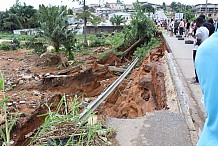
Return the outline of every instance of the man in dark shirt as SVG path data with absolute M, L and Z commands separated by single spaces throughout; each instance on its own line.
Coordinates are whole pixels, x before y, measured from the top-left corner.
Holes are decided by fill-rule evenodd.
M 190 24 L 189 20 L 187 20 L 186 25 L 185 37 L 189 35 L 188 34 L 190 30 Z
M 212 18 L 211 17 L 208 21 L 208 25 L 207 29 L 209 30 L 209 36 L 211 36 L 215 31 L 214 22 Z
M 209 36 L 213 34 L 215 30 L 214 23 L 213 25 L 213 20 L 211 17 L 207 22 L 205 19 L 205 15 L 200 15 L 199 17 L 203 18 L 204 21 L 203 26 L 206 27 L 209 31 Z
M 174 27 L 174 34 L 176 35 L 178 31 L 179 24 L 178 20 L 175 20 Z

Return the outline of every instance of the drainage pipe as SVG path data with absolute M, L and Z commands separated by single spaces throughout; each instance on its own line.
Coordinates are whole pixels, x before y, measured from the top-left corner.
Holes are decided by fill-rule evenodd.
M 79 120 L 82 121 L 82 119 L 86 118 L 89 114 L 90 116 L 90 112 L 92 112 L 106 99 L 109 95 L 122 81 L 129 73 L 131 71 L 138 61 L 138 58 L 136 58 L 129 66 L 121 76 L 112 84 L 102 93 L 93 101 L 89 104 L 85 110 L 80 114 L 80 116 Z

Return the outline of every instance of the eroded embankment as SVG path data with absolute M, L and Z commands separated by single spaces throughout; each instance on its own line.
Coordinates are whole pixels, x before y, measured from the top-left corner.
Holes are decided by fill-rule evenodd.
M 142 65 L 138 68 L 134 69 L 129 78 L 124 80 L 118 88 L 108 97 L 103 106 L 104 113 L 112 117 L 123 118 L 133 118 L 137 117 L 142 116 L 147 112 L 151 112 L 155 110 L 167 109 L 166 100 L 166 96 L 164 76 L 164 68 L 163 64 L 165 63 L 163 59 L 164 51 L 162 47 L 158 48 L 154 48 L 144 59 Z
M 89 102 L 93 100 L 99 95 L 111 84 L 118 78 L 117 74 L 121 74 L 121 72 L 110 71 L 108 65 L 116 66 L 121 64 L 121 60 L 115 56 L 110 56 L 105 58 L 103 65 L 98 65 L 95 60 L 94 63 L 87 68 L 77 67 L 73 69 L 68 69 L 47 74 L 36 74 L 38 73 L 31 74 L 26 78 L 19 80 L 14 91 L 22 91 L 23 95 L 25 90 L 25 104 L 16 106 L 21 112 L 24 106 L 28 107 L 28 110 L 22 111 L 29 114 L 24 114 L 22 126 L 21 129 L 27 124 L 30 119 L 35 118 L 43 112 L 37 113 L 37 109 L 41 106 L 41 101 L 57 94 L 61 96 L 65 94 L 67 98 L 72 97 L 76 95 L 80 95 Z M 130 75 L 125 79 L 122 82 L 116 90 L 112 93 L 109 96 L 99 109 L 100 113 L 111 117 L 124 118 L 132 118 L 144 116 L 146 112 L 151 112 L 155 110 L 167 109 L 167 103 L 165 81 L 165 69 L 166 61 L 164 58 L 164 53 L 166 46 L 163 41 L 160 47 L 154 49 L 145 57 L 141 66 L 134 69 Z M 24 132 L 20 133 L 22 141 L 29 137 L 32 132 L 37 129 L 37 125 L 33 130 L 23 130 Z M 20 94 L 16 94 L 10 99 L 16 102 L 14 103 L 20 103 L 18 101 Z M 31 99 L 35 99 L 34 106 L 28 105 Z M 16 130 L 12 134 L 12 135 L 20 132 Z M 83 107 L 87 106 L 83 103 Z M 28 98 L 30 97 L 28 102 Z

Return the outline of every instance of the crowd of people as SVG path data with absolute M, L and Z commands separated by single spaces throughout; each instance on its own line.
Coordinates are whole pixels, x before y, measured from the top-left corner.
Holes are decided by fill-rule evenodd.
M 171 36 L 179 34 L 185 37 L 194 37 L 195 41 L 193 49 L 193 59 L 195 71 L 195 75 L 190 83 L 195 84 L 200 84 L 202 91 L 203 95 L 203 103 L 205 107 L 207 116 L 204 125 L 203 129 L 198 142 L 196 146 L 213 146 L 218 145 L 218 85 L 217 87 L 218 80 L 218 48 L 217 44 L 218 40 L 218 20 L 215 24 L 212 18 L 209 18 L 206 22 L 205 15 L 200 15 L 197 19 L 192 22 L 188 20 L 180 19 L 182 20 L 176 20 L 172 19 L 169 21 L 163 21 L 163 27 L 171 32 L 170 35 Z
M 184 35 L 184 37 L 193 37 L 197 34 L 196 33 L 197 28 L 196 21 L 197 20 L 191 21 L 187 19 L 173 19 L 169 20 L 155 20 L 155 24 L 158 26 L 162 27 L 171 32 L 170 36 L 177 35 Z M 209 30 L 209 36 L 212 35 L 215 30 L 214 22 L 212 18 L 209 18 L 207 22 L 205 19 L 205 15 L 201 15 L 198 17 L 202 17 L 204 22 L 203 25 L 205 27 Z

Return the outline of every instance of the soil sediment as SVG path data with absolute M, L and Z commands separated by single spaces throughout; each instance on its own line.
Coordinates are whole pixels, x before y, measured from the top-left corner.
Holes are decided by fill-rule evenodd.
M 52 55 L 44 55 L 44 62 L 36 62 L 39 58 L 35 56 L 25 56 L 28 51 L 24 50 L 16 52 L 5 52 L 0 55 L 0 66 L 5 72 L 6 82 L 17 85 L 7 93 L 11 97 L 10 106 L 15 107 L 25 115 L 23 118 L 20 129 L 24 128 L 25 132 L 25 123 L 30 125 L 35 124 L 26 122 L 34 117 L 34 115 L 46 113 L 46 110 L 39 112 L 38 108 L 42 106 L 42 100 L 51 97 L 55 97 L 54 95 L 58 94 L 61 96 L 66 95 L 67 98 L 77 95 L 87 99 L 90 102 L 103 92 L 104 90 L 118 78 L 120 73 L 108 70 L 109 65 L 121 67 L 119 65 L 127 66 L 122 60 L 112 53 L 107 56 L 99 62 L 103 65 L 98 65 L 97 63 L 96 57 L 92 55 L 80 57 L 82 61 L 86 60 L 80 67 L 76 67 L 72 69 L 72 67 L 65 68 L 61 70 L 57 69 L 57 64 L 63 63 L 59 56 L 53 57 Z M 130 75 L 125 79 L 122 82 L 114 92 L 110 94 L 108 98 L 98 110 L 102 110 L 102 113 L 110 117 L 125 118 L 133 118 L 143 116 L 148 112 L 151 112 L 155 110 L 167 109 L 165 82 L 164 80 L 165 74 L 163 57 L 165 48 L 163 44 L 160 48 L 155 48 L 145 57 L 141 66 L 134 69 Z M 12 134 L 13 139 L 17 142 L 24 140 L 23 136 L 18 136 L 19 131 L 15 130 Z M 27 132 L 21 133 L 25 136 L 34 131 L 44 119 L 42 118 L 36 127 Z M 49 56 L 57 62 L 54 64 L 50 62 Z M 25 104 L 18 104 L 22 101 Z M 38 120 L 30 120 L 34 122 Z
M 151 112 L 157 110 L 166 109 L 167 105 L 166 104 L 166 97 L 164 81 L 164 69 L 161 60 L 163 56 L 163 52 L 162 48 L 156 48 L 151 51 L 144 60 L 142 64 L 139 68 L 134 69 L 129 78 L 124 80 L 118 88 L 108 97 L 103 106 L 104 111 L 106 115 L 113 117 L 122 118 L 134 118 L 142 116 L 147 112 Z

